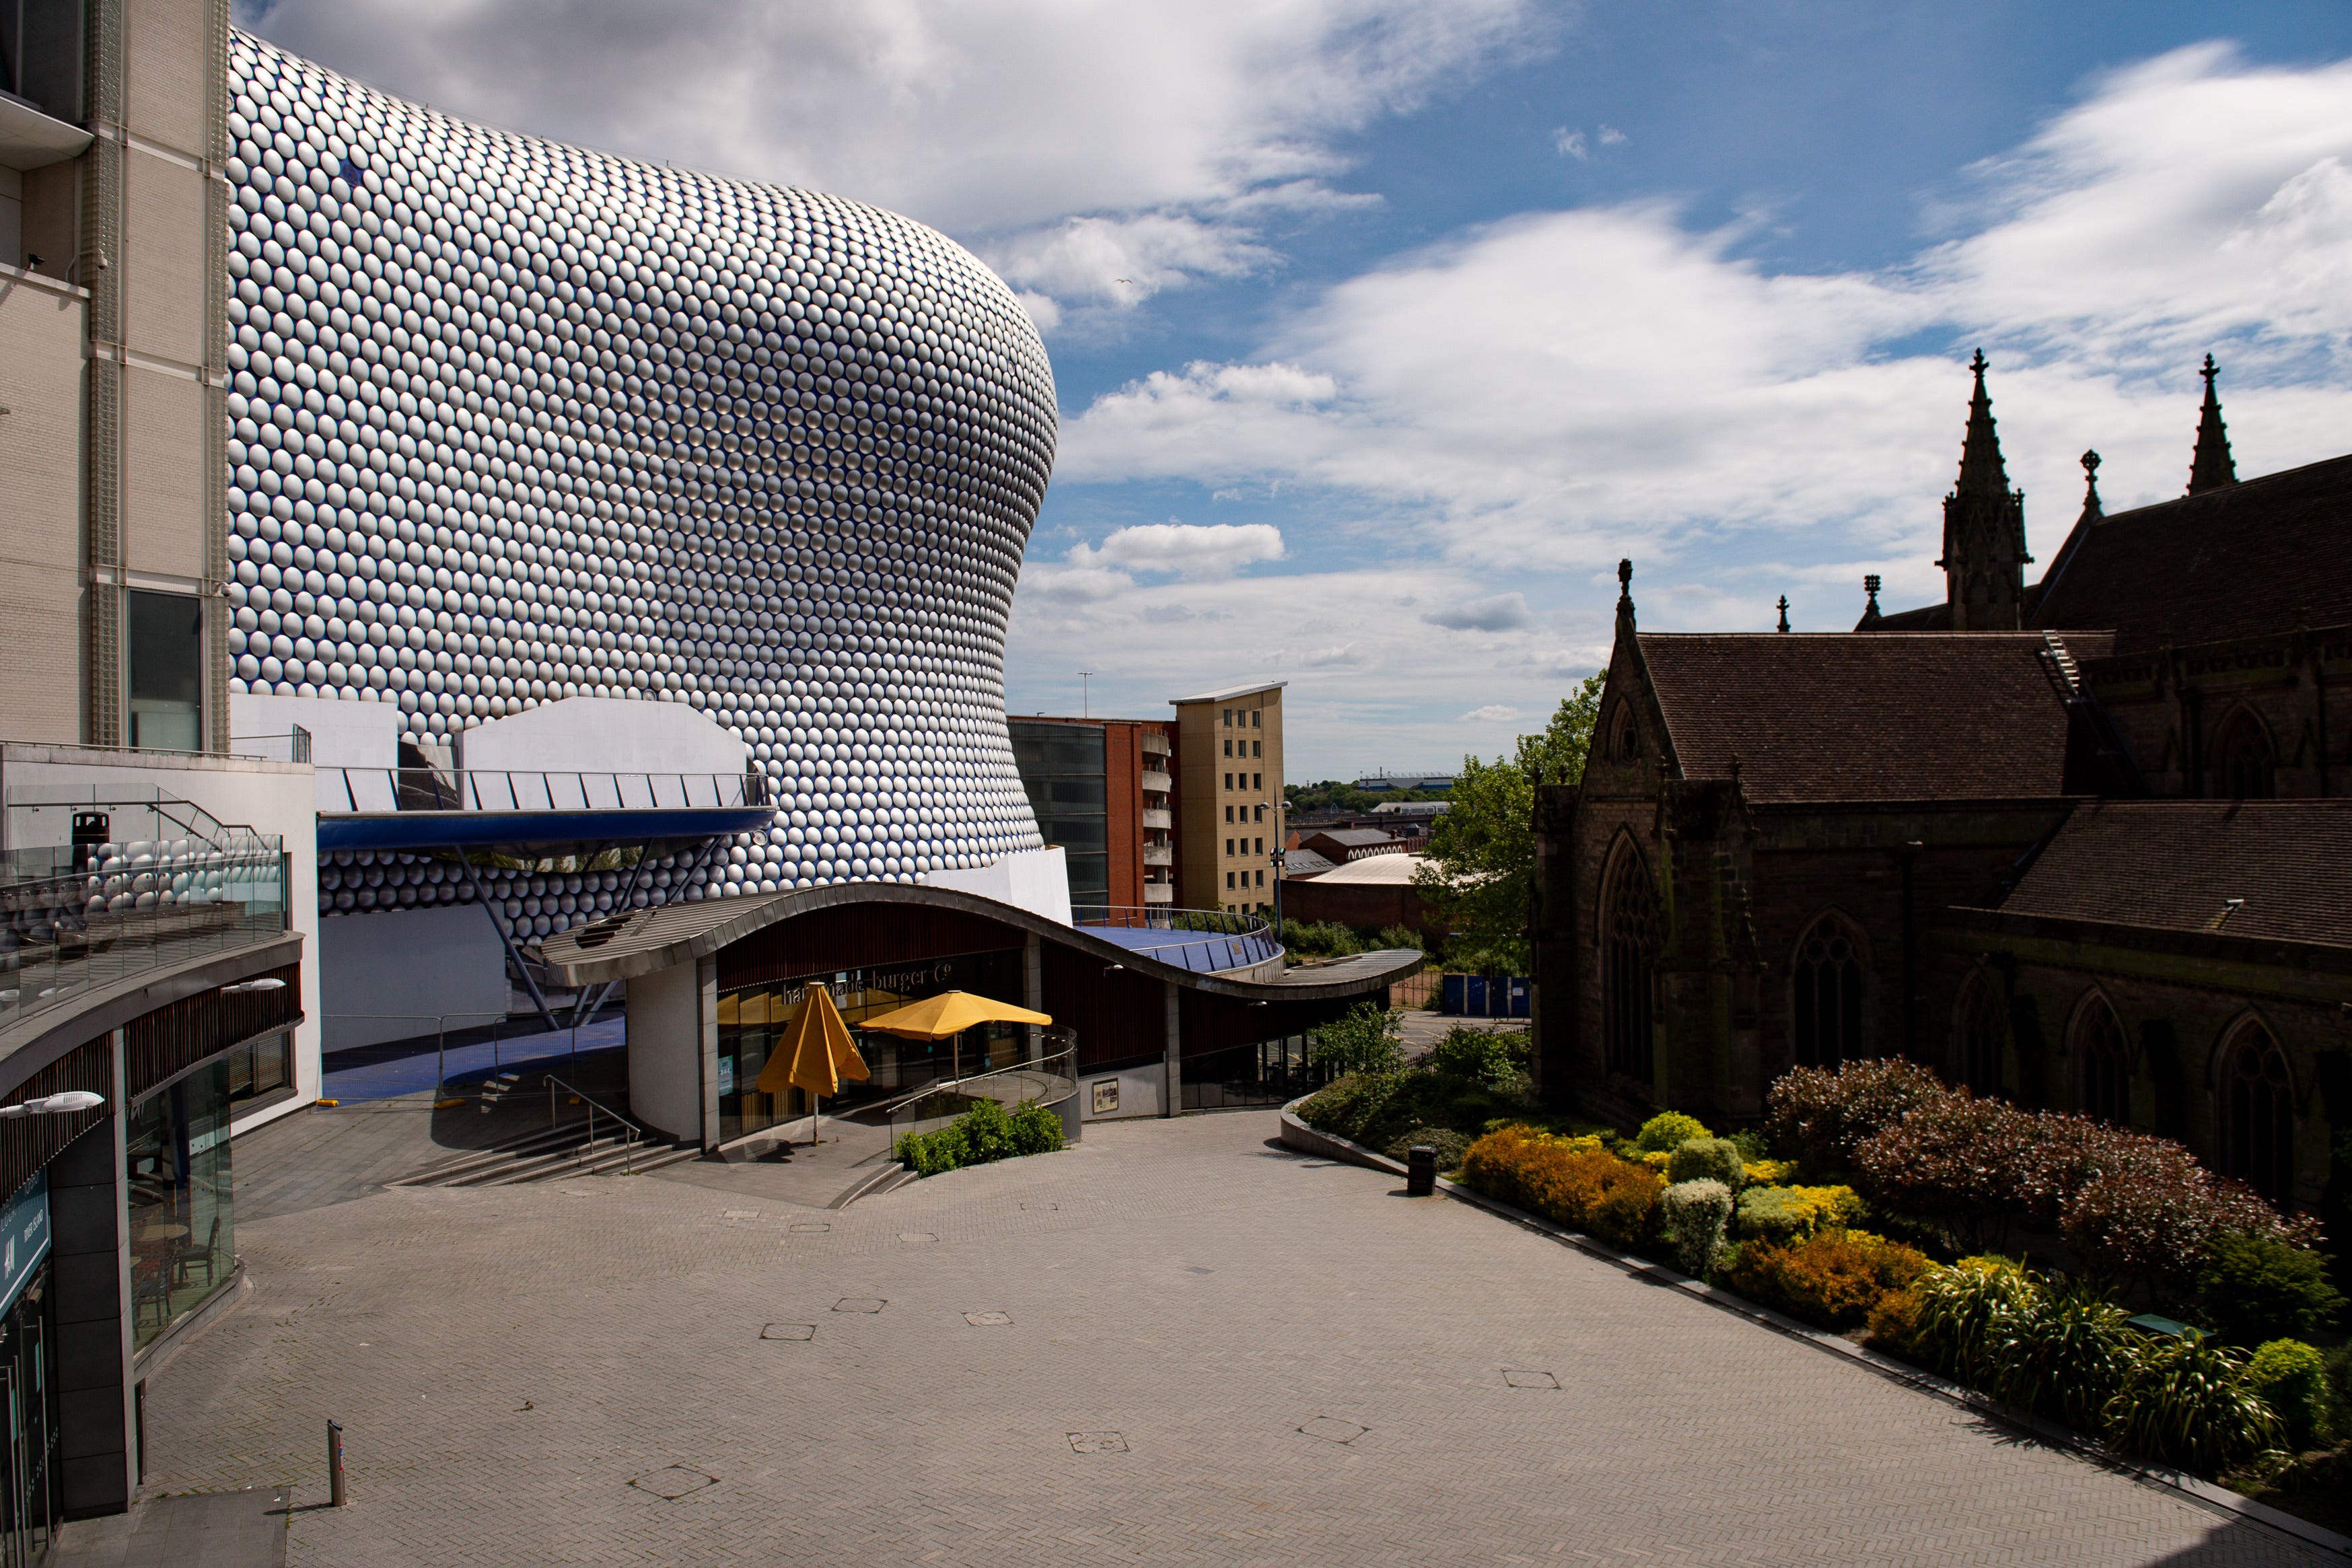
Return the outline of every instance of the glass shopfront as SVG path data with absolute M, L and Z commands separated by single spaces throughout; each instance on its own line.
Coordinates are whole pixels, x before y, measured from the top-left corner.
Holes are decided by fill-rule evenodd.
M 807 1096 L 796 1089 L 782 1094 L 761 1093 L 754 1086 L 770 1057 L 781 1046 L 811 984 L 828 988 L 872 1074 L 867 1081 L 843 1084 L 842 1107 L 908 1093 L 934 1080 L 973 1074 L 1012 1065 L 1021 1058 L 1024 1037 L 1022 1026 L 985 1025 L 950 1040 L 913 1040 L 858 1028 L 863 1020 L 953 989 L 1021 1005 L 1024 993 L 1022 950 L 1015 949 L 940 959 L 919 963 L 803 976 L 727 992 L 719 998 L 719 1073 L 720 1138 L 727 1141 L 809 1114 Z
M 134 1105 L 127 1139 L 128 1199 L 135 1348 L 145 1348 L 174 1321 L 227 1282 L 234 1264 L 230 1163 L 231 1068 L 227 1059 L 208 1061 Z
M 289 1034 L 279 1033 L 236 1048 L 226 1054 L 229 1098 L 235 1102 L 261 1098 L 285 1089 L 291 1081 L 289 1060 Z
M 50 1369 L 52 1315 L 49 1223 L 46 1174 L 37 1174 L 0 1212 L 0 1404 L 5 1406 L 6 1458 L 0 1482 L 0 1568 L 33 1568 L 47 1558 L 57 1520 L 58 1424 L 55 1382 Z

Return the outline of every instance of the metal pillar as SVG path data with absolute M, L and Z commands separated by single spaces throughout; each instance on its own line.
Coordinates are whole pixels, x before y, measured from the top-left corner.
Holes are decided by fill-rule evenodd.
M 1174 981 L 1164 981 L 1163 984 L 1164 997 L 1163 1077 L 1163 1117 L 1174 1117 L 1181 1108 L 1182 1076 L 1181 1055 L 1181 991 Z
M 467 887 L 498 934 L 509 963 L 521 976 L 536 1009 L 551 1033 L 562 1027 L 517 949 L 504 921 L 493 908 L 478 883 L 467 852 L 461 847 L 452 846 L 465 872 Z

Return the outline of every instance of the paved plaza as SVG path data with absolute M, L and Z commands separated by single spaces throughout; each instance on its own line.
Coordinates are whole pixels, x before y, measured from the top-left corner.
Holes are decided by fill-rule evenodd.
M 404 1188 L 278 1211 L 239 1226 L 251 1293 L 149 1384 L 150 1490 L 292 1486 L 290 1563 L 347 1568 L 455 1564 L 1618 1563 L 2310 1563 L 2309 1549 L 2007 1430 L 1451 1200 L 1407 1200 L 1393 1178 L 1279 1150 L 1270 1112 L 1094 1126 L 1079 1149 L 941 1176 L 833 1212 L 726 1187 L 727 1170 L 480 1190 Z M 266 1161 L 327 1158 L 316 1140 L 239 1142 L 240 1178 L 295 1191 Z M 352 1506 L 323 1510 L 322 1426 L 331 1415 L 347 1426 Z

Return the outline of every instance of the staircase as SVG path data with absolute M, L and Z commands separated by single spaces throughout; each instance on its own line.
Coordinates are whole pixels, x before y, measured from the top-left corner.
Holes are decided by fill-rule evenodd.
M 524 1135 L 458 1157 L 387 1184 L 403 1186 L 489 1187 L 593 1175 L 640 1174 L 699 1157 L 697 1145 L 659 1142 L 639 1137 L 633 1151 L 620 1133 L 603 1130 L 610 1123 L 601 1121 L 598 1133 L 591 1138 L 586 1122 Z

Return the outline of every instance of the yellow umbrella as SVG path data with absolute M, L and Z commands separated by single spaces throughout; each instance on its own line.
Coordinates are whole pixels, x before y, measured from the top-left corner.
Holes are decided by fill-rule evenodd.
M 961 991 L 950 991 L 873 1018 L 863 1020 L 858 1026 L 908 1037 L 936 1039 L 959 1035 L 967 1029 L 986 1022 L 1009 1022 L 1044 1026 L 1052 1024 L 1052 1016 Z
M 840 1079 L 865 1080 L 871 1076 L 827 990 L 819 984 L 806 986 L 803 1001 L 788 1026 L 777 1050 L 772 1053 L 753 1087 L 763 1093 L 781 1093 L 786 1087 L 797 1087 L 815 1097 L 838 1093 Z M 812 1136 L 815 1142 L 817 1111 L 812 1108 Z

